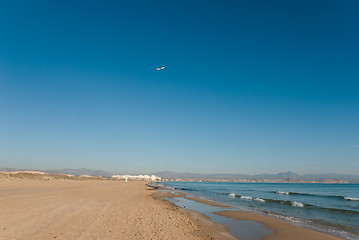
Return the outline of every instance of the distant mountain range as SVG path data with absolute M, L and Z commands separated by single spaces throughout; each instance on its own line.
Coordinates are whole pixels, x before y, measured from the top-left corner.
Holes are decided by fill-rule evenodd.
M 283 180 L 295 182 L 296 181 L 304 181 L 309 182 L 313 181 L 322 182 L 331 180 L 342 181 L 346 181 L 352 183 L 359 183 L 359 175 L 339 174 L 330 173 L 326 174 L 310 174 L 300 175 L 289 171 L 275 174 L 259 174 L 255 175 L 239 174 L 206 174 L 184 173 L 178 173 L 170 171 L 159 172 L 153 173 L 154 175 L 169 179 L 195 179 L 210 180 L 208 179 L 217 180 L 221 179 L 226 180 L 236 180 L 240 179 L 251 180 L 261 180 L 265 179 L 270 180 Z

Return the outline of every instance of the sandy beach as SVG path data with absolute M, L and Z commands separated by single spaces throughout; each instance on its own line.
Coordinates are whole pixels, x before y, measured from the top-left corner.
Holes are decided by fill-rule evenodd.
M 206 216 L 194 211 L 183 209 L 164 199 L 170 193 L 160 192 L 143 181 L 133 182 L 114 181 L 109 179 L 78 177 L 67 177 L 33 174 L 21 174 L 17 175 L 1 174 L 0 179 L 0 239 L 153 239 L 221 239 L 236 239 L 225 226 L 210 221 Z M 237 211 L 225 211 L 228 206 L 197 198 L 189 198 L 189 199 L 211 205 L 223 207 L 223 212 L 215 213 L 240 220 L 249 220 L 259 222 L 276 233 L 265 237 L 262 239 L 340 239 L 335 237 L 302 228 L 268 217 L 252 213 L 245 213 Z
M 170 203 L 156 199 L 152 197 L 153 191 L 145 182 L 125 182 L 105 180 L 91 180 L 45 179 L 41 177 L 33 179 L 13 177 L 11 178 L 0 178 L 0 239 L 91 239 L 221 239 L 235 239 L 229 233 L 227 228 L 221 225 L 213 223 L 203 215 L 181 209 Z
M 0 3 L 0 240 L 239 240 L 359 240 L 359 0 L 335 1 L 319 0 L 233 1 L 89 1 L 9 0 Z

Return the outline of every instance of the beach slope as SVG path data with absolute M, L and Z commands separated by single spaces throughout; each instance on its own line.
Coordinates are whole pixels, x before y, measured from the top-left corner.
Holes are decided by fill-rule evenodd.
M 151 188 L 147 186 L 145 182 L 124 182 L 105 180 L 86 180 L 45 179 L 41 177 L 33 179 L 12 177 L 0 178 L 0 239 L 102 239 L 215 239 L 229 239 L 214 230 L 208 231 L 208 227 L 202 225 L 199 219 L 193 219 L 188 211 L 178 210 L 176 206 L 153 198 Z

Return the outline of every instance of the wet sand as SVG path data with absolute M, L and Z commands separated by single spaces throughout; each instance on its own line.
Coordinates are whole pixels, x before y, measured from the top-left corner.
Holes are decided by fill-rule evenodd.
M 262 224 L 266 227 L 274 231 L 274 234 L 266 236 L 261 239 L 265 240 L 289 240 L 287 239 L 296 240 L 337 240 L 342 239 L 333 236 L 296 226 L 292 224 L 278 220 L 273 218 L 258 214 L 248 212 L 232 211 L 224 211 L 220 212 L 215 212 L 214 214 L 239 220 L 245 220 L 254 221 Z
M 232 208 L 231 207 L 231 206 L 208 200 L 205 200 L 201 198 L 197 197 L 192 197 L 186 196 L 187 199 L 195 201 L 206 204 L 216 207 Z

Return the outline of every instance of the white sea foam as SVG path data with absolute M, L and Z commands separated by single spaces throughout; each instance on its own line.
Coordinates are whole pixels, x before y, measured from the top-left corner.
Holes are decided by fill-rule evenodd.
M 289 192 L 278 191 L 275 193 L 282 195 L 289 195 Z
M 344 197 L 345 200 L 354 201 L 359 201 L 359 198 L 348 197 Z
M 252 200 L 253 200 L 253 198 L 248 196 L 241 196 L 241 199 Z
M 236 196 L 236 194 L 235 193 L 231 193 L 227 195 L 231 198 L 235 198 Z
M 254 200 L 259 202 L 263 202 L 264 204 L 265 200 L 260 198 L 255 198 Z
M 302 203 L 294 201 L 293 203 L 292 201 L 292 206 L 297 207 L 304 207 L 304 205 Z
M 280 214 L 268 213 L 269 216 L 273 216 L 273 217 L 289 221 L 293 223 L 304 223 L 304 220 L 303 220 L 293 217 L 282 215 Z

